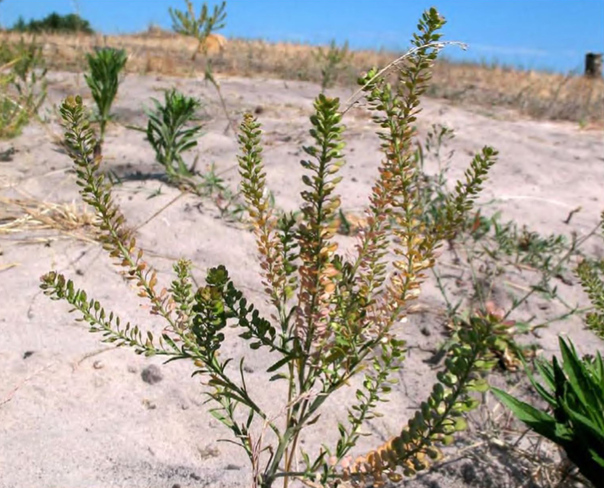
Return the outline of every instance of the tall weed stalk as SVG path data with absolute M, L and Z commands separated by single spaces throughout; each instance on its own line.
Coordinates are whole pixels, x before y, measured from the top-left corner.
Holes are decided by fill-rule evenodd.
M 212 60 L 209 54 L 211 37 L 216 36 L 216 32 L 222 29 L 226 26 L 226 2 L 224 1 L 219 5 L 215 5 L 211 13 L 207 4 L 203 2 L 198 18 L 195 13 L 191 0 L 185 0 L 187 7 L 186 11 L 170 8 L 169 10 L 173 23 L 173 30 L 181 35 L 194 38 L 198 41 L 197 47 L 192 56 L 191 60 L 195 61 L 197 54 L 202 53 L 205 59 L 205 81 L 211 83 L 214 87 L 219 97 L 220 103 L 228 122 L 225 133 L 231 128 L 236 132 L 236 125 L 231 118 L 219 82 L 216 80 L 213 69 Z

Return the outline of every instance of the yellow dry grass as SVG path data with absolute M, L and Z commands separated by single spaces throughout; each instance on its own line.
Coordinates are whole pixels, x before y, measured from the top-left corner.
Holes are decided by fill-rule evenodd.
M 604 80 L 533 71 L 523 71 L 494 66 L 440 61 L 436 66 L 429 95 L 448 99 L 457 103 L 478 105 L 489 108 L 494 106 L 514 109 L 533 117 L 576 121 L 585 126 L 604 127 Z M 132 72 L 161 74 L 175 76 L 192 76 L 203 72 L 205 65 L 204 57 L 199 55 L 193 63 L 191 57 L 199 47 L 197 41 L 156 27 L 152 27 L 143 33 L 117 36 L 44 34 L 37 37 L 37 41 L 44 45 L 45 58 L 52 69 L 80 71 L 86 68 L 85 54 L 97 46 L 110 46 L 125 49 L 129 55 L 127 69 Z M 321 70 L 314 55 L 317 48 L 307 45 L 284 43 L 270 43 L 260 40 L 229 39 L 216 35 L 210 38 L 208 47 L 215 71 L 220 74 L 250 77 L 272 77 L 293 80 L 320 81 Z M 396 53 L 366 50 L 353 52 L 352 60 L 339 74 L 338 83 L 352 85 L 362 72 L 374 66 L 384 66 L 396 57 Z M 20 38 L 20 34 L 2 33 L 0 37 L 1 42 L 13 42 Z
M 97 232 L 93 226 L 95 215 L 83 207 L 73 202 L 60 204 L 40 201 L 30 198 L 23 198 L 19 199 L 0 197 L 0 235 L 11 235 L 30 231 L 53 230 L 74 237 L 87 240 Z

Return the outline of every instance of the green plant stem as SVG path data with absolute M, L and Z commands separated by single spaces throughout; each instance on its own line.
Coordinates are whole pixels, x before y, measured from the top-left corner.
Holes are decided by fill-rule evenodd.
M 210 80 L 217 92 L 221 106 L 227 120 L 227 126 L 224 132 L 226 134 L 230 128 L 235 135 L 237 132 L 237 127 L 235 123 L 232 119 L 229 113 L 228 108 L 226 104 L 226 101 L 223 96 L 221 88 L 218 82 L 212 76 Z

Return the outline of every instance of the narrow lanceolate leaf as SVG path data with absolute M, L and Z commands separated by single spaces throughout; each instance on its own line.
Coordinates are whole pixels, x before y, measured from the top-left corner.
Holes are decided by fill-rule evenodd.
M 107 47 L 96 49 L 94 53 L 87 54 L 87 58 L 90 70 L 90 73 L 85 75 L 85 79 L 88 85 L 99 112 L 100 132 L 101 143 L 104 137 L 105 128 L 110 116 L 111 107 L 117 94 L 119 83 L 119 75 L 125 65 L 127 60 L 127 56 L 124 50 Z
M 155 110 L 148 110 L 147 114 L 149 118 L 146 130 L 147 139 L 155 152 L 157 162 L 163 165 L 169 178 L 174 182 L 178 182 L 193 175 L 192 170 L 186 166 L 183 157 L 185 152 L 197 146 L 197 141 L 203 125 L 191 123 L 196 122 L 196 112 L 202 103 L 197 99 L 187 96 L 174 89 L 165 92 L 163 104 L 156 100 L 152 100 L 155 106 Z
M 519 400 L 505 392 L 494 387 L 492 390 L 496 397 L 514 413 L 517 418 L 532 428 L 536 432 L 553 441 L 561 441 L 556 432 L 556 422 L 553 417 L 525 402 Z

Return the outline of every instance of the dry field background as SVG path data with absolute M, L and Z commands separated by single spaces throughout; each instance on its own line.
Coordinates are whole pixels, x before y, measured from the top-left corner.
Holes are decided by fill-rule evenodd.
M 535 71 L 520 71 L 505 67 L 443 61 L 436 63 L 432 85 L 427 95 L 448 100 L 465 105 L 479 105 L 487 113 L 494 107 L 506 107 L 535 118 L 578 122 L 582 128 L 604 128 L 604 80 Z M 151 26 L 146 32 L 132 35 L 102 36 L 46 34 L 36 37 L 44 47 L 44 53 L 50 69 L 80 72 L 86 67 L 85 53 L 95 46 L 109 46 L 123 48 L 129 53 L 128 71 L 143 74 L 155 73 L 172 76 L 193 76 L 204 70 L 204 60 L 200 56 L 195 63 L 191 63 L 191 56 L 196 48 L 197 41 Z M 317 48 L 309 45 L 282 43 L 270 43 L 259 40 L 229 39 L 224 46 L 216 45 L 211 49 L 214 69 L 218 74 L 248 77 L 264 77 L 303 81 L 321 81 L 321 72 L 314 55 Z M 353 85 L 360 73 L 374 66 L 385 66 L 401 53 L 368 51 L 354 51 L 353 59 L 339 72 L 337 81 L 343 85 Z M 2 39 L 17 40 L 20 34 L 2 33 Z

